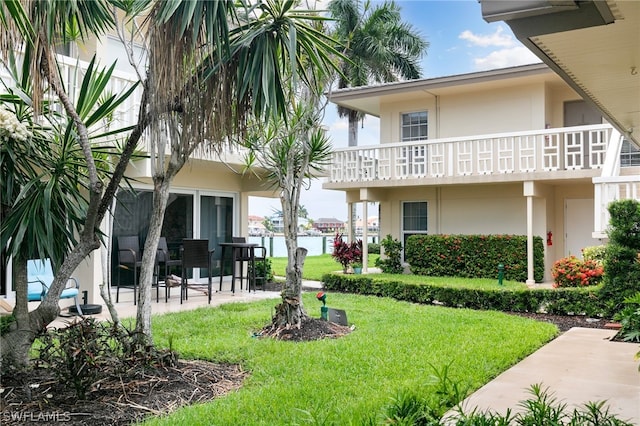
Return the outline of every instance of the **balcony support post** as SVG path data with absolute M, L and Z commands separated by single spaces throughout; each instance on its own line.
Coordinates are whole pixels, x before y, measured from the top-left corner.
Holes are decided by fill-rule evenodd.
M 531 181 L 525 181 L 523 187 L 523 194 L 526 198 L 527 231 L 527 278 L 526 283 L 529 287 L 535 284 L 534 271 L 534 237 L 533 233 L 534 227 L 534 197 L 539 195 L 535 182 Z
M 363 241 L 362 250 L 362 272 L 366 274 L 368 271 L 368 202 L 364 199 L 362 203 L 363 218 L 362 222 L 363 224 L 363 228 L 362 243 Z
M 355 210 L 356 204 L 352 202 L 348 202 L 348 209 L 347 230 L 347 234 L 349 242 L 355 241 L 355 226 L 356 214 Z
M 533 196 L 529 195 L 527 198 L 527 279 L 526 284 L 529 286 L 535 284 L 534 273 L 534 255 L 533 222 Z

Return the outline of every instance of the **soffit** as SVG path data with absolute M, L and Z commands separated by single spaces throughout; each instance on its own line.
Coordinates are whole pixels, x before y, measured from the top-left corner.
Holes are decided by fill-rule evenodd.
M 532 65 L 450 76 L 393 83 L 337 90 L 329 94 L 330 102 L 376 116 L 380 116 L 380 105 L 387 103 L 418 100 L 436 96 L 463 94 L 533 84 L 549 84 L 553 86 L 566 85 L 561 78 L 554 73 L 544 64 L 532 64 Z
M 636 141 L 640 142 L 640 1 L 606 1 L 615 19 L 614 23 L 561 32 L 529 37 L 529 41 L 540 51 L 533 51 L 559 73 L 584 97 L 594 103 L 615 126 Z M 553 19 L 551 15 L 546 19 Z

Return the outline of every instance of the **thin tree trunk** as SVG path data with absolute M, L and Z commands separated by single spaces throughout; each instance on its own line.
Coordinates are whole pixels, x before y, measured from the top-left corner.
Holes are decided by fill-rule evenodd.
M 144 247 L 140 273 L 138 297 L 138 305 L 136 317 L 136 330 L 140 338 L 144 339 L 146 345 L 153 345 L 153 340 L 151 330 L 151 314 L 152 292 L 156 262 L 157 249 L 163 224 L 164 215 L 168 201 L 170 185 L 167 178 L 154 176 L 154 188 L 153 205 L 149 228 Z
M 4 333 L 0 341 L 1 357 L 3 368 L 5 364 L 12 364 L 18 366 L 25 366 L 28 362 L 28 353 L 35 336 L 36 332 L 31 329 L 29 318 L 27 296 L 27 285 L 16 285 L 16 304 L 13 311 L 14 322 L 10 324 L 9 332 Z M 13 275 L 14 281 L 23 282 L 27 283 L 27 272 L 26 259 L 20 258 L 14 255 L 13 264 Z
M 110 290 L 111 276 L 111 272 L 110 268 L 112 259 L 111 257 L 113 237 L 111 233 L 113 222 L 113 218 L 110 214 L 104 218 L 102 227 L 105 234 L 110 236 L 105 240 L 107 241 L 106 248 L 103 244 L 101 247 L 101 267 L 103 280 L 99 287 L 101 296 L 106 305 L 111 317 L 114 326 L 120 326 L 119 316 L 112 299 Z

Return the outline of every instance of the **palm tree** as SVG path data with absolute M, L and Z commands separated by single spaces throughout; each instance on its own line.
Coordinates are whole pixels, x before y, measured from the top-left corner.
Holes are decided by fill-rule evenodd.
M 137 313 L 136 330 L 151 343 L 151 292 L 155 251 L 159 240 L 171 182 L 195 150 L 200 148 L 215 152 L 229 138 L 242 133 L 249 115 L 260 120 L 287 115 L 288 95 L 297 80 L 303 83 L 315 80 L 318 73 L 334 68 L 332 58 L 338 53 L 332 46 L 333 40 L 312 25 L 322 19 L 310 11 L 298 10 L 294 1 L 267 0 L 252 6 L 240 6 L 234 1 L 185 0 L 178 2 L 152 2 L 147 38 L 149 42 L 149 76 L 145 87 L 150 87 L 149 110 L 157 112 L 150 124 L 151 141 L 156 147 L 152 155 L 154 191 L 152 215 L 143 253 Z M 165 144 L 169 144 L 171 153 L 168 161 L 164 160 Z
M 344 46 L 343 54 L 348 59 L 341 62 L 340 66 L 342 73 L 338 80 L 338 88 L 357 87 L 375 83 L 392 82 L 401 79 L 414 79 L 422 77 L 419 61 L 429 45 L 411 25 L 402 22 L 399 7 L 391 0 L 373 8 L 368 0 L 364 2 L 364 8 L 360 0 L 331 0 L 328 9 L 336 24 L 332 35 L 340 45 Z M 348 117 L 349 127 L 348 146 L 357 146 L 357 123 L 365 116 L 357 111 L 338 106 L 339 117 Z
M 59 297 L 70 275 L 85 257 L 100 246 L 99 225 L 112 199 L 103 198 L 105 186 L 99 158 L 95 154 L 88 129 L 110 115 L 130 92 L 117 96 L 102 96 L 111 71 L 94 72 L 93 68 L 86 72 L 80 90 L 75 99 L 68 94 L 60 76 L 55 54 L 55 44 L 100 35 L 114 24 L 108 1 L 79 0 L 72 2 L 0 2 L 0 56 L 12 75 L 15 89 L 7 87 L 9 94 L 5 99 L 13 114 L 33 131 L 25 146 L 9 140 L 2 147 L 2 198 L 11 204 L 2 208 L 3 218 L 1 231 L 2 249 L 12 256 L 16 289 L 16 302 L 13 319 L 1 337 L 1 362 L 11 360 L 19 364 L 27 363 L 29 350 L 38 332 L 57 317 Z M 51 258 L 57 274 L 45 298 L 35 310 L 28 312 L 27 295 L 26 260 L 32 256 Z M 13 48 L 24 45 L 22 70 L 17 69 Z M 133 151 L 134 144 L 119 155 L 123 171 Z M 61 115 L 51 108 L 49 98 L 63 107 Z M 49 127 L 41 129 L 41 123 L 47 123 Z
M 282 208 L 283 228 L 288 257 L 286 272 L 286 280 L 282 292 L 282 303 L 276 306 L 271 331 L 276 336 L 285 328 L 292 327 L 300 328 L 307 315 L 302 304 L 302 270 L 307 252 L 305 248 L 297 246 L 298 218 L 302 217 L 301 210 L 307 211 L 299 203 L 301 194 L 308 182 L 319 175 L 321 171 L 329 162 L 331 154 L 331 143 L 320 124 L 324 106 L 318 102 L 322 92 L 320 83 L 314 86 L 309 85 L 297 93 L 292 93 L 290 110 L 286 120 L 279 118 L 270 120 L 265 127 L 256 125 L 256 130 L 243 141 L 250 152 L 247 156 L 247 170 L 251 170 L 254 165 L 267 170 L 266 180 L 278 189 Z

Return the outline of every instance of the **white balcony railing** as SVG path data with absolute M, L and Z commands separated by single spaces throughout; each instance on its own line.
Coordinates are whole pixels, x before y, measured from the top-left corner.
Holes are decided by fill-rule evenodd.
M 473 176 L 592 169 L 601 169 L 604 163 L 612 127 L 605 124 L 520 132 L 396 143 L 346 148 L 333 151 L 329 182 L 339 183 L 405 179 Z
M 605 238 L 610 216 L 608 210 L 609 204 L 614 201 L 628 199 L 632 199 L 640 201 L 640 174 L 633 176 L 619 176 L 601 177 L 593 178 L 594 188 L 594 205 L 595 209 L 593 238 Z
M 139 112 L 142 93 L 142 85 L 139 85 L 131 95 L 115 110 L 110 123 L 111 128 L 132 126 L 136 124 Z M 89 64 L 83 61 L 78 61 L 69 57 L 59 56 L 62 77 L 72 97 L 74 97 L 81 84 L 81 79 Z M 241 162 L 243 150 L 232 144 L 226 143 L 214 149 L 208 149 L 204 146 L 196 150 L 192 157 L 201 160 L 235 163 Z M 136 74 L 115 70 L 107 85 L 107 91 L 114 94 L 123 93 L 138 81 Z M 149 138 L 144 133 L 138 148 L 143 152 L 148 153 L 152 152 Z M 168 143 L 164 146 L 166 155 L 170 155 L 170 147 Z

